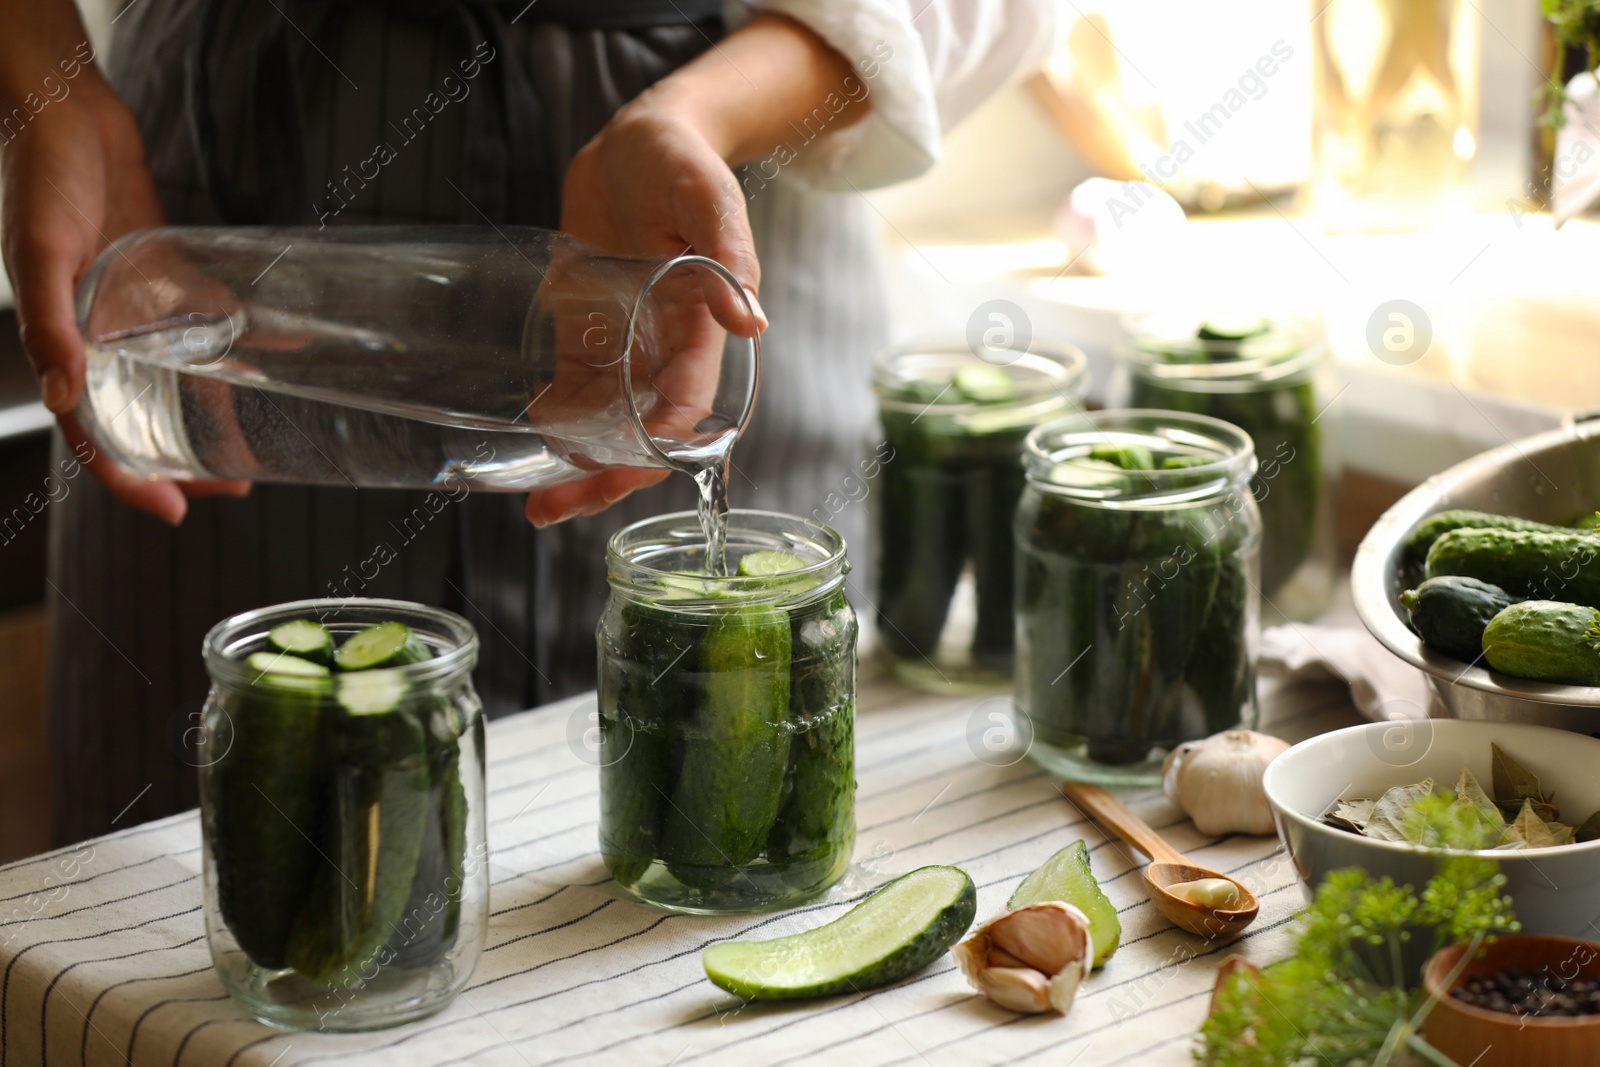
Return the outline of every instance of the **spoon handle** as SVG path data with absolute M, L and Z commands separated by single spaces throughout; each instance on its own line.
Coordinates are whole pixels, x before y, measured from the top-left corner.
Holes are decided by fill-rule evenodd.
M 1061 792 L 1084 812 L 1150 857 L 1152 861 L 1185 864 L 1189 862 L 1181 853 L 1167 844 L 1158 833 L 1106 790 L 1096 785 L 1079 782 L 1062 782 L 1059 786 Z

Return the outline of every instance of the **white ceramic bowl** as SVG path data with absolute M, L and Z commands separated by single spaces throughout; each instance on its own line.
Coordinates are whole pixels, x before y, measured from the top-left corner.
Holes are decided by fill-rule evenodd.
M 1354 865 L 1420 888 L 1432 874 L 1435 859 L 1416 846 L 1372 839 L 1324 825 L 1317 818 L 1339 797 L 1377 798 L 1389 787 L 1433 777 L 1438 787 L 1451 787 L 1466 766 L 1487 791 L 1491 788 L 1491 741 L 1536 774 L 1567 822 L 1580 823 L 1600 808 L 1600 740 L 1545 726 L 1465 720 L 1435 719 L 1364 724 L 1319 735 L 1294 746 L 1267 766 L 1264 784 L 1276 827 L 1308 895 L 1328 872 Z M 1498 861 L 1524 932 L 1595 939 L 1600 933 L 1600 839 L 1582 844 L 1515 851 L 1479 853 Z

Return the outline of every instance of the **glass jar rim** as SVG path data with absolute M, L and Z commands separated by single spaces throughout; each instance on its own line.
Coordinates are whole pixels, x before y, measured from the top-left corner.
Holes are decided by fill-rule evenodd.
M 1253 440 L 1245 431 L 1226 421 L 1209 416 L 1154 409 L 1113 409 L 1092 412 L 1048 423 L 1033 430 L 1024 442 L 1023 463 L 1029 485 L 1041 490 L 1108 507 L 1193 504 L 1246 485 L 1257 469 Z M 1154 436 L 1198 454 L 1214 456 L 1209 461 L 1171 469 L 1119 471 L 1116 479 L 1087 477 L 1067 483 L 1056 479 L 1065 465 L 1090 474 L 1093 468 L 1072 463 L 1095 445 L 1144 444 Z
M 1198 391 L 1248 391 L 1263 384 L 1292 383 L 1306 378 L 1330 356 L 1321 320 L 1312 314 L 1296 313 L 1261 317 L 1268 325 L 1268 332 L 1240 339 L 1202 339 L 1195 334 L 1203 320 L 1158 312 L 1125 318 L 1118 354 L 1121 361 L 1142 378 L 1177 388 Z M 1191 358 L 1173 360 L 1176 355 Z
M 243 637 L 263 635 L 276 623 L 313 617 L 324 624 L 341 613 L 356 615 L 362 627 L 389 620 L 399 615 L 424 619 L 433 627 L 431 633 L 453 643 L 425 661 L 382 669 L 399 671 L 410 684 L 436 682 L 472 670 L 478 658 L 479 640 L 476 631 L 466 619 L 456 613 L 415 602 L 390 599 L 354 598 L 319 598 L 288 602 L 238 613 L 221 620 L 208 631 L 203 642 L 203 658 L 212 682 L 238 687 L 252 685 L 261 675 L 247 665 L 244 656 L 233 653 Z
M 1001 346 L 993 350 L 1009 355 L 1010 359 L 995 359 L 981 354 L 964 339 L 937 335 L 899 343 L 882 350 L 875 360 L 872 385 L 882 409 L 956 415 L 1034 403 L 1055 397 L 1072 404 L 1086 396 L 1090 383 L 1087 357 L 1078 347 L 1069 344 L 1032 341 L 1021 347 Z M 916 357 L 957 358 L 964 364 L 988 366 L 1003 370 L 1033 356 L 1041 373 L 1030 380 L 1011 375 L 1013 383 L 1021 386 L 1015 396 L 1000 402 L 979 402 L 968 400 L 918 400 L 903 396 L 908 376 L 894 372 L 896 366 Z
M 845 540 L 833 527 L 795 515 L 756 509 L 730 509 L 728 520 L 728 544 L 737 543 L 739 534 L 765 538 L 775 547 L 809 558 L 806 567 L 777 576 L 693 575 L 693 580 L 715 589 L 715 597 L 675 596 L 669 606 L 674 610 L 697 611 L 736 599 L 741 603 L 808 603 L 829 590 L 848 570 Z M 705 546 L 697 512 L 681 511 L 639 520 L 615 532 L 606 544 L 607 580 L 612 587 L 643 596 L 681 585 L 689 575 L 636 558 L 640 552 L 659 554 Z

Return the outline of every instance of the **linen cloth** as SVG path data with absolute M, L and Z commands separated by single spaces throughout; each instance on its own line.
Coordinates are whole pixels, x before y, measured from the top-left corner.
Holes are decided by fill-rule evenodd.
M 433 1018 L 360 1036 L 289 1033 L 255 1023 L 230 1001 L 211 968 L 202 922 L 199 819 L 192 811 L 0 868 L 0 1067 L 131 1064 L 170 1067 L 292 1067 L 304 1064 L 400 1065 L 705 1064 L 929 1064 L 1045 1063 L 1091 1067 L 1187 1064 L 1219 962 L 1236 952 L 1263 963 L 1288 954 L 1291 917 L 1304 899 L 1293 868 L 1274 837 L 1204 837 L 1155 790 L 1124 794 L 1131 806 L 1191 857 L 1242 880 L 1262 901 L 1261 916 L 1240 938 L 1211 943 L 1172 928 L 1146 899 L 1140 872 L 1147 861 L 1085 820 L 1026 758 L 1002 767 L 981 762 L 981 733 L 1002 697 L 930 697 L 881 681 L 865 681 L 859 694 L 857 840 L 852 871 L 826 899 L 785 913 L 731 917 L 674 916 L 619 898 L 596 851 L 597 771 L 568 746 L 574 722 L 580 735 L 595 704 L 591 694 L 489 724 L 487 776 L 492 914 L 487 949 L 462 996 Z M 978 883 L 979 920 L 997 913 L 1020 880 L 1052 853 L 1080 837 L 1088 843 L 1093 869 L 1119 912 L 1123 939 L 1115 956 L 1081 986 L 1070 1015 L 1017 1016 L 973 995 L 948 956 L 892 987 L 816 1001 L 744 1006 L 706 981 L 699 952 L 718 939 L 792 934 L 834 918 L 872 887 L 924 864 L 956 864 Z M 1299 685 L 1268 690 L 1269 727 L 1291 741 L 1357 720 L 1340 687 Z

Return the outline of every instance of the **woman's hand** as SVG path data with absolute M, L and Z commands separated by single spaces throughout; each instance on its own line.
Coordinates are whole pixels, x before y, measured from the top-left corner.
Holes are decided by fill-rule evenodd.
M 792 134 L 791 123 L 809 114 L 853 72 L 849 63 L 807 28 L 782 16 L 759 16 L 619 110 L 608 125 L 573 158 L 564 181 L 561 228 L 609 253 L 650 256 L 701 255 L 721 262 L 746 288 L 755 319 L 725 286 L 707 292 L 710 313 L 721 327 L 744 337 L 767 327 L 759 302 L 760 270 L 743 193 L 731 167 L 766 154 Z M 598 512 L 634 490 L 663 480 L 666 471 L 619 468 L 530 494 L 526 514 L 537 526 Z M 838 125 L 847 125 L 867 113 L 861 106 Z
M 132 230 L 162 224 L 163 217 L 132 115 L 92 68 L 86 67 L 71 83 L 67 96 L 50 102 L 0 151 L 0 197 L 4 260 L 15 289 L 23 343 L 38 376 L 45 404 L 57 417 L 67 443 L 101 483 L 115 498 L 176 525 L 187 511 L 186 496 L 248 492 L 248 483 L 177 483 L 144 479 L 124 472 L 89 446 L 74 412 L 84 390 L 85 354 L 74 311 L 75 286 L 100 252 L 114 239 Z

